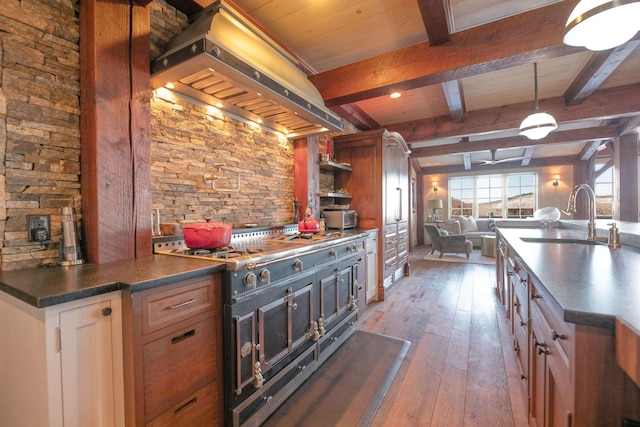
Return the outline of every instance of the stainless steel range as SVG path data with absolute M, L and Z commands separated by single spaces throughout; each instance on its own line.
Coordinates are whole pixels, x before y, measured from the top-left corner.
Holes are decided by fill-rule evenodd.
M 358 303 L 364 303 L 363 289 L 364 269 L 364 240 L 367 234 L 355 231 L 330 233 L 319 235 L 299 235 L 294 226 L 288 228 L 235 230 L 228 248 L 204 251 L 187 249 L 180 237 L 154 239 L 154 252 L 175 256 L 197 257 L 224 263 L 226 268 L 223 274 L 225 381 L 225 398 L 228 422 L 233 425 L 260 425 L 331 354 L 352 334 L 358 311 Z

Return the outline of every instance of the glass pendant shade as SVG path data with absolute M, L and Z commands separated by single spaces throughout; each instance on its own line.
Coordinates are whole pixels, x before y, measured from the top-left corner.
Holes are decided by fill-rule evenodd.
M 607 50 L 623 44 L 631 39 L 640 29 L 640 0 L 581 0 L 576 6 L 567 20 L 563 41 L 568 46 L 583 46 L 593 51 Z
M 555 130 L 558 126 L 553 116 L 545 112 L 539 111 L 535 111 L 522 121 L 519 134 L 525 136 L 530 139 L 535 140 L 541 139 L 547 136 L 551 131 Z

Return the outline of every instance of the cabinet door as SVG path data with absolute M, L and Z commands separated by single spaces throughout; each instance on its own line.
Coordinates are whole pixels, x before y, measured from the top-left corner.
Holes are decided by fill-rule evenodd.
M 366 242 L 366 273 L 367 295 L 367 302 L 377 299 L 377 282 L 378 278 L 377 257 L 377 237 L 370 237 Z
M 340 268 L 336 268 L 331 274 L 320 279 L 320 305 L 321 311 L 320 315 L 323 320 L 324 327 L 326 331 L 330 330 L 334 325 L 334 323 L 339 317 L 343 313 L 348 309 L 355 309 L 353 303 L 355 298 L 353 295 L 353 284 L 352 265 Z
M 116 410 L 114 400 L 115 394 L 112 333 L 112 308 L 109 300 L 64 311 L 59 314 L 60 324 L 60 340 L 62 379 L 63 413 L 65 427 L 104 426 L 116 426 Z
M 264 372 L 279 360 L 298 346 L 310 338 L 309 332 L 313 318 L 313 296 L 312 292 L 313 284 L 311 283 L 297 290 L 291 288 L 287 289 L 284 295 L 258 309 L 258 325 L 260 364 Z

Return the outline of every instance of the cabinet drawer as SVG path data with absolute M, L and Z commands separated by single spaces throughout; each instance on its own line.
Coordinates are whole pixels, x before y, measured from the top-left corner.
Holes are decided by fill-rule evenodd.
M 216 357 L 217 351 L 215 347 L 218 336 L 218 327 L 215 316 L 193 325 L 182 329 L 144 345 L 143 349 L 144 369 L 143 373 L 145 394 L 144 398 L 146 419 L 152 419 L 165 412 L 168 408 L 179 404 L 183 399 L 208 382 L 216 379 Z
M 513 274 L 510 278 L 512 285 L 511 287 L 513 291 L 513 313 L 521 318 L 524 323 L 528 322 L 528 305 L 529 301 L 528 294 L 528 288 L 522 283 L 517 275 Z
M 214 308 L 213 281 L 210 275 L 185 281 L 165 290 L 160 289 L 156 292 L 151 292 L 142 297 L 142 330 L 144 335 L 153 332 L 201 313 Z
M 179 426 L 183 427 L 218 426 L 223 426 L 222 414 L 223 416 L 222 408 L 216 407 L 219 400 L 217 383 L 211 383 L 194 394 L 189 396 L 149 423 L 146 423 L 147 427 L 172 427 Z
M 531 284 L 531 312 L 538 311 L 543 322 L 541 326 L 545 329 L 544 332 L 548 337 L 549 344 L 558 347 L 556 354 L 560 355 L 567 365 L 572 355 L 572 343 L 574 334 L 573 329 L 570 325 L 560 318 L 558 313 L 551 307 L 553 303 L 549 294 L 546 290 L 532 281 Z

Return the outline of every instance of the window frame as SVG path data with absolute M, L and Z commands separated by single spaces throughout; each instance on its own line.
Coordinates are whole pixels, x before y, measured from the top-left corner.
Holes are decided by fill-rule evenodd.
M 486 218 L 491 217 L 487 215 L 480 216 L 479 200 L 478 193 L 479 192 L 478 183 L 479 179 L 489 179 L 490 183 L 489 188 L 493 188 L 491 185 L 491 179 L 499 178 L 501 182 L 501 214 L 491 216 L 497 218 L 522 218 L 531 217 L 537 208 L 539 195 L 538 176 L 538 172 L 519 172 L 515 173 L 474 175 L 472 176 L 453 176 L 448 178 L 448 213 L 449 217 L 460 215 L 461 210 L 465 216 L 471 215 L 477 218 Z M 521 203 L 518 208 L 521 213 L 523 209 L 531 210 L 531 214 L 509 215 L 509 178 L 517 176 L 522 177 L 527 176 L 532 178 L 533 182 L 531 185 L 533 191 L 531 196 L 533 206 L 524 208 Z M 471 200 L 471 208 L 459 207 L 454 207 L 454 203 L 456 192 L 459 192 L 460 199 L 463 202 Z M 456 187 L 455 180 L 471 180 L 472 184 L 472 188 L 464 187 L 461 185 Z M 472 191 L 472 197 L 463 197 L 462 191 Z M 522 184 L 518 187 L 530 187 Z M 520 191 L 520 196 L 524 195 Z M 530 193 L 524 193 L 525 196 Z M 490 195 L 489 200 L 492 203 Z

